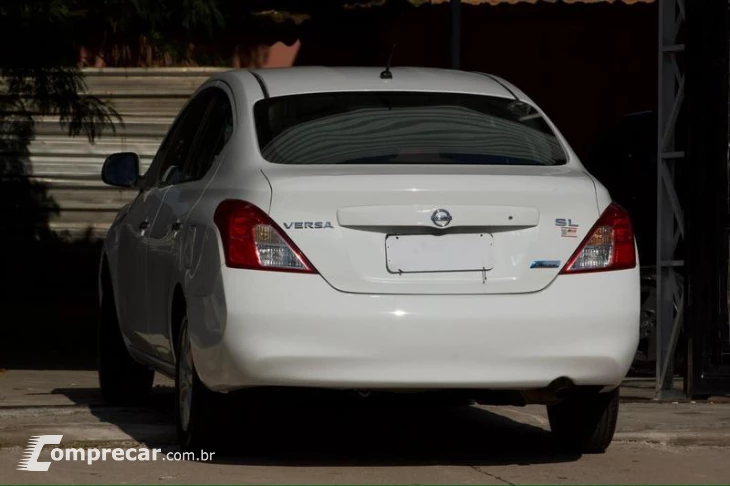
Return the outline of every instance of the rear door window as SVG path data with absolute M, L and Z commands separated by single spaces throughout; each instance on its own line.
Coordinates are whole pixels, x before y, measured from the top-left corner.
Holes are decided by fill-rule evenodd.
M 181 170 L 187 159 L 200 126 L 200 122 L 204 117 L 213 96 L 212 88 L 208 88 L 200 92 L 186 107 L 180 115 L 161 145 L 145 177 L 147 186 L 162 186 L 177 182 L 181 174 Z
M 233 115 L 229 98 L 225 92 L 216 88 L 213 95 L 213 101 L 209 109 L 190 156 L 182 171 L 180 182 L 194 181 L 203 178 L 215 161 L 230 138 L 233 130 Z

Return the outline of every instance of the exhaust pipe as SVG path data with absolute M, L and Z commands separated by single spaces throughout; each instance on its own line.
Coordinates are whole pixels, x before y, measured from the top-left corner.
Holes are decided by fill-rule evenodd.
M 547 387 L 543 388 L 528 390 L 522 392 L 522 396 L 527 404 L 539 404 L 550 405 L 558 403 L 568 397 L 571 393 L 575 386 L 570 378 L 562 377 L 551 382 Z

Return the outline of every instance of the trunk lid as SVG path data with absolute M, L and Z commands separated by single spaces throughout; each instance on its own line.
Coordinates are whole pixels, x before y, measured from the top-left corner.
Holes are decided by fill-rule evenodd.
M 545 288 L 557 275 L 599 216 L 593 181 L 581 170 L 564 166 L 442 166 L 436 165 L 402 166 L 303 166 L 271 165 L 263 170 L 273 189 L 269 216 L 276 221 L 331 286 L 343 292 L 378 294 L 487 294 L 535 292 Z

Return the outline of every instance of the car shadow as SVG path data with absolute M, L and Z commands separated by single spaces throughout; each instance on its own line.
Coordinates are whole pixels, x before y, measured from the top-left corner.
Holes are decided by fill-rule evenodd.
M 452 407 L 421 406 L 344 401 L 331 404 L 321 402 L 303 403 L 273 403 L 266 407 L 250 411 L 247 418 L 237 400 L 230 400 L 224 405 L 215 404 L 220 432 L 214 445 L 216 453 L 212 464 L 326 467 L 336 466 L 366 467 L 449 465 L 459 466 L 520 465 L 573 462 L 580 458 L 579 454 L 563 452 L 546 429 L 513 420 L 490 409 L 474 406 Z M 101 421 L 115 425 L 135 440 L 168 451 L 176 451 L 173 415 L 174 396 L 171 387 L 156 387 L 145 407 L 123 408 L 103 406 L 97 389 L 57 389 L 52 392 L 62 394 L 76 403 L 89 406 L 92 413 Z

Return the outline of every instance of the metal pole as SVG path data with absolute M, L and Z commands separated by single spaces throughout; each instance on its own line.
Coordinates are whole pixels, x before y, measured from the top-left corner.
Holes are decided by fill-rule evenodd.
M 677 60 L 677 54 L 684 52 L 684 44 L 678 42 L 679 26 L 685 21 L 685 0 L 659 0 L 658 78 L 657 189 L 657 232 L 656 279 L 657 284 L 656 331 L 656 398 L 665 399 L 675 398 L 677 394 L 674 390 L 674 367 L 673 360 L 678 338 L 684 319 L 684 286 L 677 286 L 677 270 L 684 266 L 684 262 L 675 258 L 677 243 L 684 235 L 684 216 L 675 187 L 675 165 L 683 163 L 685 154 L 677 140 L 676 125 L 684 104 L 684 75 Z
M 460 69 L 461 47 L 461 0 L 450 0 L 451 10 L 451 69 Z

